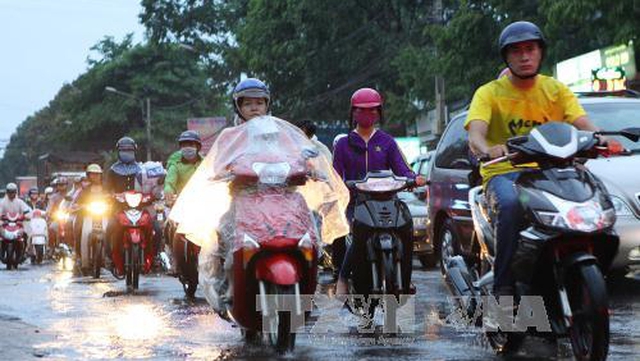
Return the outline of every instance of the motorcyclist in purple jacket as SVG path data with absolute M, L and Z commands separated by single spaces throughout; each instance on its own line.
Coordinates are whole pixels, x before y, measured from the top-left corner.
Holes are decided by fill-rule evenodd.
M 416 176 L 410 168 L 393 137 L 380 129 L 376 129 L 375 124 L 383 118 L 383 101 L 381 96 L 376 90 L 369 88 L 358 89 L 352 96 L 351 101 L 350 120 L 352 125 L 355 121 L 356 127 L 347 136 L 340 139 L 335 146 L 334 153 L 333 166 L 344 181 L 364 179 L 369 171 L 384 170 L 391 170 L 395 175 L 415 179 L 418 186 L 424 185 L 427 181 L 421 176 Z M 337 286 L 337 293 L 346 293 L 351 261 L 353 254 L 348 249 L 345 256 L 345 239 L 341 238 L 334 241 L 333 246 L 333 261 L 340 273 Z M 351 222 L 353 215 L 355 198 L 352 193 L 351 201 L 347 209 L 347 218 Z

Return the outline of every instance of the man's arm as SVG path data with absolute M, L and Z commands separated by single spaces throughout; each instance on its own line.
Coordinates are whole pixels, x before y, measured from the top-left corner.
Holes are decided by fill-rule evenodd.
M 581 116 L 574 121 L 573 124 L 575 127 L 581 130 L 590 131 L 597 131 L 601 130 L 599 127 L 595 126 L 591 120 L 586 116 Z
M 178 173 L 176 164 L 171 164 L 167 170 L 167 174 L 164 181 L 164 192 L 167 199 L 169 203 L 173 203 L 177 194 L 177 187 Z
M 493 146 L 489 146 L 486 140 L 486 136 L 488 131 L 488 126 L 487 122 L 480 120 L 471 120 L 468 125 L 469 139 L 469 146 L 476 156 L 480 157 L 486 155 L 493 159 L 504 155 L 508 153 L 506 145 L 502 144 Z

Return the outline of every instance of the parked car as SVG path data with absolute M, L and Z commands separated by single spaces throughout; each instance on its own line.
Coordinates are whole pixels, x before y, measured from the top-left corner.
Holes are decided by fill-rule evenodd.
M 414 254 L 419 260 L 423 267 L 430 268 L 434 267 L 438 260 L 432 243 L 427 234 L 427 220 L 428 216 L 427 211 L 427 206 L 425 202 L 418 199 L 414 193 L 410 192 L 399 192 L 398 197 L 407 204 L 413 220 L 413 250 Z
M 467 133 L 463 126 L 467 112 L 457 116 L 450 121 L 437 146 L 429 173 L 429 186 L 427 231 L 437 253 L 441 259 L 457 254 L 468 256 L 471 250 L 472 222 L 468 204 L 469 176 L 472 168 L 469 153 Z M 629 269 L 640 266 L 640 182 L 638 177 L 640 166 L 640 145 L 621 137 L 616 137 L 630 151 L 628 155 L 601 159 L 590 160 L 585 164 L 594 174 L 602 179 L 612 196 L 616 209 L 617 220 L 615 228 L 620 237 L 619 251 L 612 265 L 612 271 L 616 273 L 626 273 Z M 640 126 L 640 99 L 626 98 L 609 96 L 603 97 L 590 94 L 579 96 L 579 100 L 593 122 L 598 126 L 606 130 L 618 130 L 623 128 Z

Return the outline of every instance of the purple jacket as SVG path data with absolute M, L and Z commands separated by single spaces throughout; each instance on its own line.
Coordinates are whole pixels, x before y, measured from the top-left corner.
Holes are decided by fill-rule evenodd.
M 392 170 L 395 175 L 415 179 L 415 175 L 408 165 L 398 146 L 393 137 L 381 130 L 377 130 L 367 143 L 354 131 L 350 132 L 347 137 L 344 137 L 338 141 L 334 150 L 333 166 L 344 181 L 356 180 L 360 180 L 364 178 L 368 171 L 383 170 Z

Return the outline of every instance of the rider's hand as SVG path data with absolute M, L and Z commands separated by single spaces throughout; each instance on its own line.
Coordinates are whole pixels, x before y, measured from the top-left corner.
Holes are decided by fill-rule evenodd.
M 487 149 L 486 155 L 491 159 L 494 159 L 505 155 L 508 154 L 508 150 L 506 146 L 504 145 L 496 145 Z
M 422 175 L 418 175 L 415 179 L 416 186 L 422 186 L 426 185 L 426 178 L 423 176 Z

